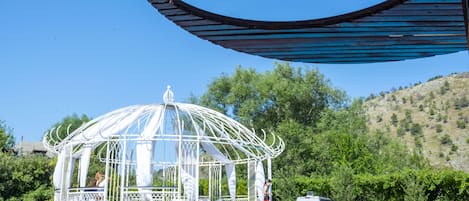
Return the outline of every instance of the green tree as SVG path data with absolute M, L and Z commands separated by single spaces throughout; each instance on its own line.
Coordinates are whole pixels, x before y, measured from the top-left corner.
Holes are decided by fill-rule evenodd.
M 398 123 L 398 119 L 396 114 L 394 112 L 391 117 L 391 124 L 395 127 L 397 127 Z
M 464 129 L 466 128 L 466 122 L 462 119 L 458 119 L 456 123 L 457 127 L 457 128 Z
M 413 123 L 411 127 L 411 131 L 410 129 L 412 135 L 415 136 L 422 136 L 423 134 L 422 128 L 419 123 Z
M 67 137 L 68 135 L 88 121 L 90 121 L 90 119 L 87 115 L 83 114 L 80 116 L 76 115 L 78 114 L 73 114 L 63 118 L 62 120 L 54 124 L 51 129 L 50 129 L 46 132 L 53 132 L 54 140 L 56 140 L 60 141 Z
M 446 80 L 444 83 L 444 85 L 440 87 L 440 94 L 443 95 L 448 91 L 450 90 L 450 85 L 448 81 Z
M 15 144 L 14 139 L 14 137 L 12 133 L 12 129 L 7 126 L 5 122 L 0 120 L 0 151 L 3 152 L 11 152 L 13 149 Z
M 338 107 L 342 104 L 346 98 L 344 92 L 333 88 L 328 80 L 316 70 L 304 70 L 300 68 L 294 69 L 287 63 L 277 63 L 273 71 L 268 71 L 263 74 L 259 74 L 253 69 L 243 69 L 239 66 L 232 76 L 224 75 L 214 81 L 209 85 L 208 92 L 199 99 L 202 105 L 208 106 L 231 116 L 246 125 L 251 125 L 259 127 L 257 128 L 275 127 L 285 120 L 293 120 L 304 125 L 311 125 L 315 123 L 321 115 L 322 110 L 331 107 Z
M 239 121 L 246 126 L 256 129 L 266 128 L 271 130 L 283 138 L 286 147 L 284 152 L 272 162 L 272 168 L 274 176 L 273 189 L 274 200 L 293 200 L 300 195 L 304 195 L 306 187 L 298 186 L 296 182 L 311 178 L 319 178 L 315 182 L 325 181 L 330 179 L 342 185 L 335 187 L 334 193 L 330 193 L 333 185 L 325 184 L 311 189 L 318 189 L 328 195 L 335 194 L 335 198 L 348 192 L 360 193 L 349 186 L 339 175 L 341 168 L 346 168 L 348 176 L 352 176 L 356 174 L 381 174 L 399 171 L 407 167 L 418 169 L 426 165 L 420 154 L 409 154 L 406 148 L 400 143 L 390 139 L 387 133 L 381 131 L 370 132 L 367 127 L 367 117 L 363 108 L 363 100 L 359 99 L 349 102 L 343 91 L 333 88 L 328 80 L 316 70 L 304 70 L 300 68 L 293 68 L 287 63 L 278 63 L 273 70 L 261 74 L 252 69 L 237 68 L 232 75 L 222 75 L 211 83 L 206 93 L 197 100 L 193 98 L 190 100 L 222 112 Z M 411 124 L 411 116 L 404 120 L 407 124 Z
M 356 200 L 356 199 L 360 193 L 359 190 L 354 182 L 354 178 L 353 177 L 355 174 L 353 168 L 345 166 L 340 166 L 336 168 L 337 169 L 333 172 L 334 178 L 332 184 L 332 195 L 334 200 L 348 201 L 352 201 Z
M 453 143 L 453 142 L 448 134 L 445 134 L 445 135 L 441 137 L 440 142 L 441 144 L 446 145 L 452 145 Z
M 22 157 L 19 157 L 4 153 L 0 153 L 0 200 L 45 200 L 51 200 L 53 190 L 51 186 L 51 178 L 54 163 L 48 158 L 44 156 L 30 155 Z
M 466 96 L 464 96 L 460 98 L 456 98 L 455 103 L 454 102 L 455 108 L 456 110 L 460 110 L 461 109 L 469 106 L 469 102 Z
M 405 121 L 408 123 L 412 123 L 412 111 L 410 110 L 406 110 L 405 113 Z
M 396 134 L 400 137 L 404 136 L 406 132 L 405 128 L 401 127 L 399 127 L 396 132 L 398 133 Z

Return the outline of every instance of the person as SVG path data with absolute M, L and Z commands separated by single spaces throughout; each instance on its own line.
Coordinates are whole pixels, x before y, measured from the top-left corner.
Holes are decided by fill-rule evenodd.
M 271 180 L 269 179 L 267 179 L 264 184 L 263 190 L 264 196 L 264 201 L 270 201 L 270 192 Z
M 100 192 L 104 192 L 104 188 L 107 181 L 104 174 L 102 172 L 98 172 L 95 174 L 96 184 L 95 186 L 99 189 L 97 190 Z M 104 196 L 104 194 L 100 193 L 101 194 L 97 194 L 97 200 L 102 200 L 102 199 Z
M 98 172 L 95 174 L 96 184 L 95 186 L 99 188 L 104 188 L 105 186 L 106 178 L 105 180 L 105 176 L 102 172 Z

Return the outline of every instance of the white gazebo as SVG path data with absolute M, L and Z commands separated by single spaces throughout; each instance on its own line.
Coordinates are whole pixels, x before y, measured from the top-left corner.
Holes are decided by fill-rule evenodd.
M 55 131 L 48 132 L 43 139 L 44 146 L 59 155 L 53 177 L 55 189 L 54 201 L 81 200 L 161 201 L 175 200 L 261 200 L 263 196 L 263 186 L 265 178 L 264 168 L 267 168 L 267 178 L 271 178 L 271 159 L 279 155 L 284 150 L 284 144 L 281 138 L 273 134 L 267 134 L 263 131 L 259 133 L 247 128 L 236 121 L 216 111 L 192 104 L 175 103 L 169 86 L 164 95 L 164 104 L 135 105 L 116 110 L 96 118 L 78 128 L 62 140 Z M 103 186 L 92 187 L 86 186 L 95 173 L 88 171 L 92 154 L 97 156 L 100 162 L 92 165 L 100 166 L 105 176 Z

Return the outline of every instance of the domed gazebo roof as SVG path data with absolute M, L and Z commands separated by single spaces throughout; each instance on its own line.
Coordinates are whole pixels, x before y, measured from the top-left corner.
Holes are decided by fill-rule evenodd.
M 108 113 L 98 117 L 80 127 L 71 133 L 64 140 L 58 140 L 54 132 L 52 132 L 44 136 L 44 143 L 51 151 L 60 152 L 66 144 L 71 145 L 76 148 L 84 145 L 96 147 L 110 138 L 121 138 L 141 140 L 147 140 L 154 139 L 176 141 L 180 138 L 184 141 L 198 140 L 202 143 L 217 144 L 217 148 L 219 152 L 234 161 L 241 161 L 248 158 L 263 159 L 270 157 L 275 157 L 281 153 L 284 148 L 283 140 L 273 134 L 267 136 L 263 130 L 260 135 L 253 130 L 247 128 L 236 121 L 214 110 L 192 104 L 174 102 L 173 94 L 169 86 L 164 96 L 164 103 L 160 104 L 155 104 L 135 105 L 122 108 Z M 75 149 L 78 154 L 80 149 Z

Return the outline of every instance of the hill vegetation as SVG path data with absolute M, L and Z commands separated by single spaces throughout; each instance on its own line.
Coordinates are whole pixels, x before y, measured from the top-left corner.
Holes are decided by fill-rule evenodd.
M 419 83 L 414 86 L 406 88 L 399 87 L 399 90 L 391 90 L 391 92 L 385 93 L 369 98 L 364 105 L 368 116 L 368 124 L 371 130 L 379 130 L 388 132 L 394 138 L 405 144 L 412 150 L 416 150 L 429 160 L 431 165 L 438 168 L 451 167 L 469 172 L 469 73 L 463 73 L 459 74 L 453 74 L 447 77 L 437 76 L 424 83 Z

